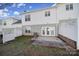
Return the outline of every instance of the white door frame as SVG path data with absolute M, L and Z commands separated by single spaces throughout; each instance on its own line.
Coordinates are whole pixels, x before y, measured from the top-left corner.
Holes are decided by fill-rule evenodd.
M 55 36 L 55 27 L 42 27 L 41 30 L 41 35 L 43 36 Z M 49 31 L 49 34 L 47 34 L 47 31 Z M 43 33 L 44 30 L 44 35 Z M 53 35 L 52 34 L 53 31 Z M 48 29 L 47 30 L 47 28 L 48 28 Z

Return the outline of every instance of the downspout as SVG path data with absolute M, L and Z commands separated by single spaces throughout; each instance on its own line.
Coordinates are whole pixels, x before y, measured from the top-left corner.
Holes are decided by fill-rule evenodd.
M 58 15 L 57 10 L 57 3 L 56 6 L 56 16 L 57 24 L 55 30 L 56 28 L 56 33 L 58 34 L 56 34 L 58 37 L 59 29 L 59 23 L 58 25 L 59 22 L 57 16 L 58 16 L 57 13 Z

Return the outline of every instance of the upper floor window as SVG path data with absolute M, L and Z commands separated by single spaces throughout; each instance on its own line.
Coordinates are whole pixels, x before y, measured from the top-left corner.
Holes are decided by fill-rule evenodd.
M 66 10 L 73 10 L 73 4 L 67 4 L 66 6 Z
M 69 10 L 69 5 L 66 5 L 66 10 Z
M 26 29 L 25 31 L 26 33 L 30 33 L 31 31 Z
M 50 11 L 46 11 L 45 14 L 45 16 L 50 16 Z
M 73 10 L 73 4 L 70 4 L 70 10 Z
M 26 15 L 25 17 L 25 21 L 30 21 L 31 20 L 30 15 Z

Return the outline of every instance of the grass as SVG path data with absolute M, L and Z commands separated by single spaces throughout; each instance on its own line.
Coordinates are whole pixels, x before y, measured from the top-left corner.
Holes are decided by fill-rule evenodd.
M 32 43 L 31 43 L 31 38 L 32 38 L 31 36 L 20 36 L 20 37 L 18 37 L 14 41 L 9 42 L 5 44 L 0 44 L 0 55 L 2 55 L 2 56 L 24 56 L 25 54 L 26 56 L 48 56 L 49 55 L 49 56 L 52 56 L 52 55 L 67 55 L 67 53 L 70 53 L 66 51 L 65 49 L 61 49 L 61 48 L 49 48 L 49 47 L 44 47 L 44 46 L 37 46 L 37 45 L 32 45 Z M 69 55 L 69 54 L 68 55 Z

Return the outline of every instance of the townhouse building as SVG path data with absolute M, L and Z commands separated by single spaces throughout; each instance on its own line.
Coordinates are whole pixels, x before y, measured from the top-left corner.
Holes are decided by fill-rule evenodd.
M 16 38 L 18 33 L 18 36 L 23 35 L 33 35 L 34 33 L 38 33 L 39 36 L 53 36 L 58 37 L 63 40 L 68 44 L 74 48 L 79 49 L 79 35 L 78 37 L 79 33 L 79 4 L 77 3 L 60 3 L 58 4 L 55 5 L 57 6 L 45 8 L 40 10 L 36 10 L 27 12 L 24 12 L 20 14 L 21 18 L 21 23 L 17 24 L 19 23 L 17 22 L 12 25 L 11 26 L 11 27 L 9 25 L 9 29 L 10 28 L 15 28 L 11 30 L 15 31 L 12 33 L 15 39 L 15 36 Z M 6 40 L 4 43 L 10 40 L 3 39 Z M 19 27 L 17 30 L 18 25 Z M 6 26 L 5 28 L 7 28 Z

